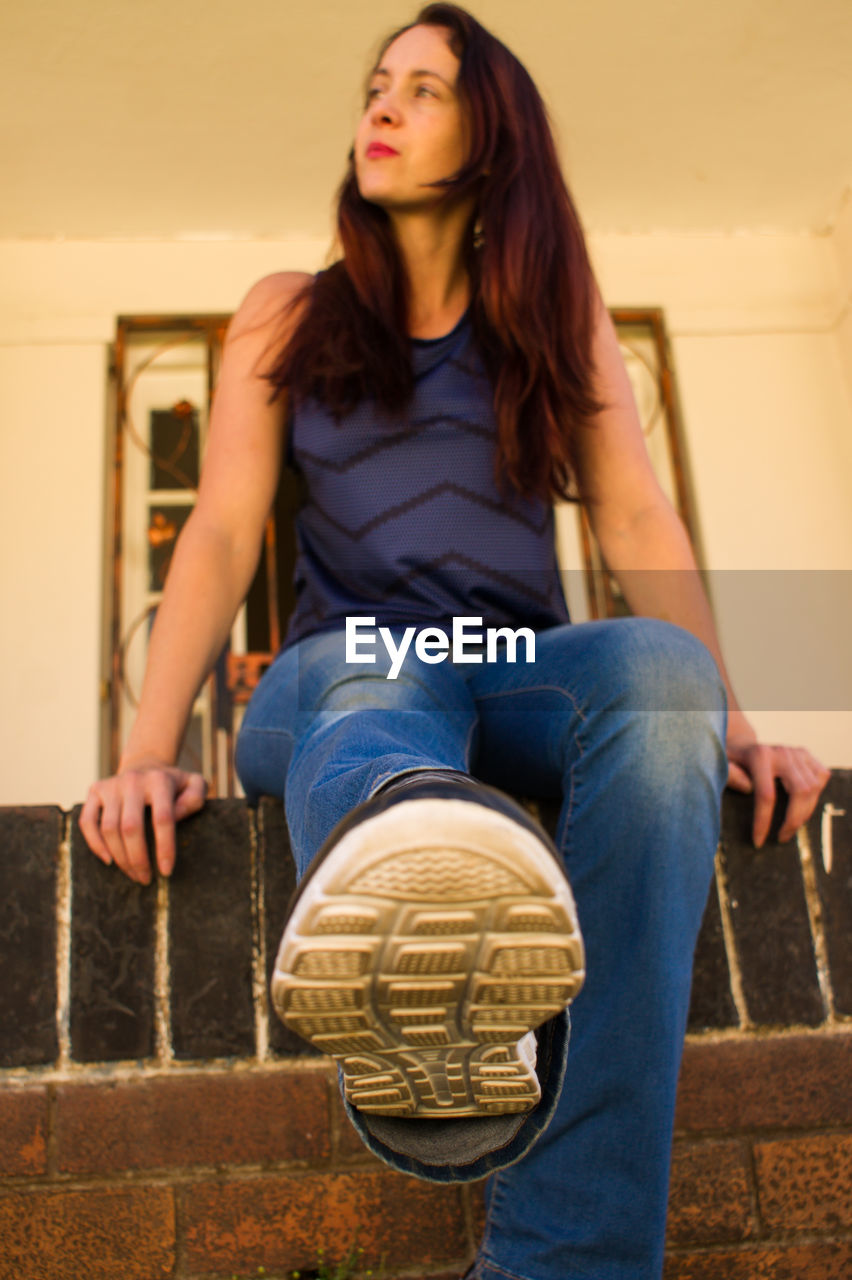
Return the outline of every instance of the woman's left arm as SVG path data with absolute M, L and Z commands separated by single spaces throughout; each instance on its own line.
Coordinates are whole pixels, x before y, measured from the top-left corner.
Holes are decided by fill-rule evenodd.
M 728 784 L 736 790 L 755 793 L 753 840 L 759 848 L 767 838 L 775 802 L 775 779 L 779 778 L 789 797 L 778 839 L 787 840 L 811 816 L 830 772 L 804 748 L 762 744 L 738 704 L 724 663 L 710 607 L 684 526 L 659 485 L 648 456 L 628 376 L 610 316 L 599 297 L 593 350 L 598 394 L 605 406 L 592 423 L 581 429 L 578 448 L 579 476 L 585 509 L 603 557 L 634 614 L 665 619 L 694 633 L 713 654 L 728 692 L 729 710 L 726 748 L 729 765 Z

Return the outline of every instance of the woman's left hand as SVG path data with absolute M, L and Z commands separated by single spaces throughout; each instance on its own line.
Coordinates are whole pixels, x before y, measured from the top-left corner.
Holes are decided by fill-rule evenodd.
M 755 846 L 760 849 L 768 836 L 776 799 L 775 778 L 780 779 L 788 798 L 785 816 L 778 834 L 779 843 L 788 840 L 809 819 L 830 776 L 830 771 L 805 748 L 770 745 L 759 742 L 753 728 L 742 714 L 733 713 L 729 723 L 726 745 L 729 766 L 728 787 L 744 793 L 754 793 L 755 799 L 752 835 Z

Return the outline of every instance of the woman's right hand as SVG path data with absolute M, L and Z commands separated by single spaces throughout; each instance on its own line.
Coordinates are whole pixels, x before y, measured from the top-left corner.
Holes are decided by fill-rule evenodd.
M 80 828 L 92 852 L 107 865 L 114 863 L 130 878 L 140 884 L 151 883 L 151 869 L 145 834 L 145 809 L 150 806 L 155 840 L 157 868 L 162 875 L 170 875 L 174 867 L 176 847 L 175 823 L 203 807 L 207 792 L 207 783 L 201 774 L 191 773 L 157 760 L 145 760 L 123 768 L 115 775 L 98 781 L 91 786 L 80 816 Z

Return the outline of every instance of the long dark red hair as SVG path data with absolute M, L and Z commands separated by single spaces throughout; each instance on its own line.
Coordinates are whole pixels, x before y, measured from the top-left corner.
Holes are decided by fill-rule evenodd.
M 453 4 L 426 5 L 411 25 L 430 25 L 448 29 L 450 46 L 460 61 L 458 88 L 469 122 L 470 152 L 463 168 L 441 184 L 446 200 L 476 196 L 476 209 L 465 235 L 464 254 L 471 280 L 474 335 L 493 386 L 498 433 L 497 475 L 522 493 L 547 499 L 576 495 L 575 429 L 603 407 L 594 394 L 591 349 L 596 290 L 580 221 L 562 175 L 545 106 L 529 74 L 515 56 L 467 12 Z M 368 396 L 393 414 L 405 410 L 413 389 L 408 320 L 408 279 L 386 212 L 360 197 L 352 153 L 339 194 L 337 224 L 342 257 L 307 286 L 302 319 L 268 376 L 277 394 L 285 388 L 294 399 L 317 398 L 340 418 Z M 384 42 L 378 59 L 395 39 L 411 27 L 402 27 Z

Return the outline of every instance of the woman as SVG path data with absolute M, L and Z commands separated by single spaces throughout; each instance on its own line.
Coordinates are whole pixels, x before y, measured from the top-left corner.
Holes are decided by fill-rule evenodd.
M 174 767 L 194 695 L 225 640 L 254 573 L 285 450 L 303 477 L 296 606 L 283 650 L 252 699 L 238 743 L 237 765 L 248 795 L 283 795 L 302 886 L 282 941 L 272 994 L 286 1020 L 341 1062 L 350 1116 L 369 1147 L 395 1167 L 433 1180 L 465 1180 L 497 1170 L 488 1187 L 488 1229 L 473 1274 L 563 1280 L 568 1275 L 599 1280 L 660 1275 L 675 1085 L 687 1013 L 692 953 L 707 896 L 724 782 L 755 793 L 754 843 L 766 839 L 779 777 L 789 796 L 781 839 L 811 814 L 828 772 L 804 750 L 762 746 L 736 705 L 684 530 L 658 487 L 645 450 L 617 340 L 592 275 L 536 88 L 515 58 L 465 12 L 433 4 L 382 47 L 368 90 L 338 208 L 343 261 L 316 277 L 274 275 L 255 285 L 237 312 L 228 334 L 204 471 L 192 519 L 180 536 L 151 646 L 139 713 L 116 777 L 95 784 L 80 823 L 94 852 L 143 884 L 150 876 L 142 814 L 151 806 L 159 872 L 169 874 L 174 864 L 174 823 L 202 806 L 205 782 Z M 554 566 L 551 500 L 576 493 L 635 618 L 570 626 Z M 563 797 L 555 851 L 537 826 L 501 789 Z M 572 1006 L 571 1056 L 564 1010 L 585 974 L 570 885 L 586 937 L 585 985 Z M 449 633 L 460 618 L 465 641 L 451 652 Z

